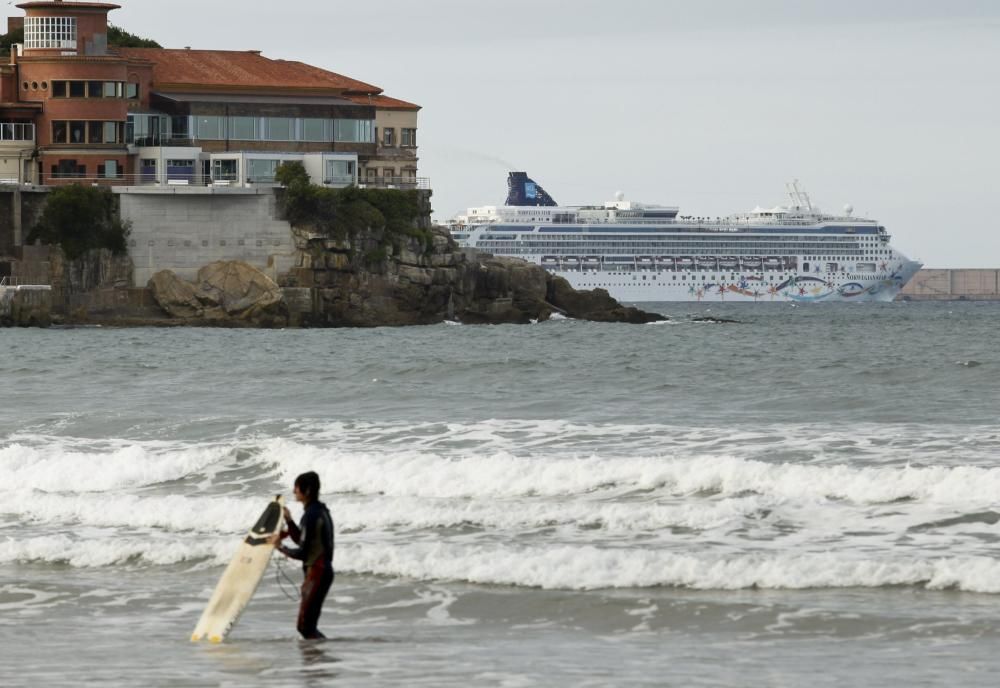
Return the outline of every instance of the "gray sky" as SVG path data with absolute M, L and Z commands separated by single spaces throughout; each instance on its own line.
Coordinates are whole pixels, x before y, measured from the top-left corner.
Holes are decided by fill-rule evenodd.
M 443 220 L 468 206 L 503 203 L 508 164 L 526 171 L 563 205 L 603 201 L 622 189 L 630 199 L 679 205 L 684 213 L 714 216 L 785 202 L 784 182 L 797 177 L 823 208 L 837 211 L 846 203 L 887 225 L 897 247 L 931 267 L 1000 267 L 1000 223 L 995 209 L 1000 198 L 1000 2 L 993 0 L 615 0 L 382 0 L 376 3 L 321 0 L 118 0 L 124 7 L 110 15 L 115 23 L 170 47 L 262 50 L 268 57 L 298 59 L 383 87 L 389 95 L 420 103 L 420 175 L 432 178 L 436 219 Z

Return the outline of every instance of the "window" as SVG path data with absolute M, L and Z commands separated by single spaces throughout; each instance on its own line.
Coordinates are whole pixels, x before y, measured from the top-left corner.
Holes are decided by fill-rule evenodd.
M 395 172 L 394 168 L 383 168 L 383 177 L 387 182 L 395 176 Z
M 213 168 L 212 177 L 213 181 L 236 181 L 238 178 L 238 160 L 234 159 L 217 159 L 213 161 Z
M 272 183 L 278 166 L 280 165 L 281 161 L 276 159 L 249 159 L 247 162 L 247 177 L 248 181 L 256 183 Z
M 126 98 L 135 100 L 139 98 L 139 83 L 130 82 L 126 84 L 125 90 L 125 94 Z
M 295 140 L 295 122 L 294 118 L 276 117 L 265 118 L 266 128 L 266 140 L 275 141 L 290 141 Z
M 69 121 L 69 143 L 86 143 L 86 127 L 87 123 L 83 121 Z
M 387 127 L 383 129 L 383 146 L 390 147 L 394 145 L 394 135 L 395 129 Z
M 52 96 L 61 98 L 67 96 L 67 81 L 52 81 Z
M 98 166 L 98 176 L 104 178 L 116 178 L 120 176 L 120 172 L 117 160 L 107 160 L 104 164 Z
M 51 166 L 51 175 L 55 178 L 63 178 L 84 177 L 86 174 L 86 167 L 83 165 L 78 165 L 76 159 L 60 159 L 57 165 Z
M 122 94 L 122 86 L 121 82 L 111 82 L 103 82 L 103 97 L 108 98 L 120 98 Z
M 88 123 L 89 143 L 100 143 L 104 142 L 103 136 L 104 126 L 104 122 L 92 121 Z
M 189 123 L 189 116 L 176 116 L 170 118 L 170 129 L 172 138 L 189 138 L 190 134 Z
M 82 98 L 86 97 L 86 82 L 82 81 L 69 81 L 69 97 L 76 98 Z
M 64 121 L 52 121 L 52 143 L 66 143 L 68 139 L 68 122 Z
M 302 139 L 306 141 L 327 141 L 331 140 L 332 127 L 327 124 L 329 120 L 313 118 L 304 118 L 302 121 Z
M 216 140 L 222 140 L 224 137 L 224 118 L 217 116 L 198 116 L 196 120 L 197 134 L 197 139 Z
M 401 131 L 401 146 L 406 147 L 416 147 L 416 128 L 403 128 Z
M 116 143 L 120 141 L 119 128 L 119 122 L 103 122 L 103 132 L 104 142 L 109 143 Z
M 99 98 L 104 97 L 103 82 L 99 81 L 91 81 L 87 83 L 88 97 L 93 98 Z
M 229 124 L 229 137 L 233 139 L 242 140 L 256 140 L 257 118 L 241 116 L 239 117 L 230 117 Z
M 334 122 L 334 135 L 333 140 L 339 142 L 375 143 L 374 128 L 374 123 L 370 120 L 335 119 Z
M 355 165 L 354 161 L 346 160 L 327 160 L 324 180 L 326 183 L 339 184 L 350 184 L 354 182 Z
M 38 48 L 77 49 L 77 26 L 75 17 L 59 17 L 41 16 L 39 17 L 26 17 L 24 21 L 24 43 L 26 48 L 33 49 Z

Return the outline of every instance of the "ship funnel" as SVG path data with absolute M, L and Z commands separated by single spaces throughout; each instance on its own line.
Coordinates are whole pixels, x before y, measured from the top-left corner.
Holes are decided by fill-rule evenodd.
M 510 172 L 508 178 L 508 194 L 505 204 L 507 206 L 540 206 L 553 207 L 558 205 L 542 187 L 529 178 L 525 172 Z

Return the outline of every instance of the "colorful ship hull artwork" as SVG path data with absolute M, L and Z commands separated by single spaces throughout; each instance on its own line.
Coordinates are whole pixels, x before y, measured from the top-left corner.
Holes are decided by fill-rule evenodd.
M 490 253 L 523 258 L 567 279 L 577 289 L 603 288 L 619 300 L 630 302 L 713 301 L 867 302 L 892 300 L 922 266 L 891 246 L 887 230 L 875 220 L 855 217 L 849 205 L 839 217 L 821 213 L 794 181 L 787 187 L 792 204 L 714 219 L 679 215 L 677 207 L 647 205 L 625 200 L 621 194 L 601 206 L 561 207 L 523 172 L 512 172 L 508 179 L 509 194 L 505 205 L 471 208 L 450 224 L 454 238 L 462 245 Z

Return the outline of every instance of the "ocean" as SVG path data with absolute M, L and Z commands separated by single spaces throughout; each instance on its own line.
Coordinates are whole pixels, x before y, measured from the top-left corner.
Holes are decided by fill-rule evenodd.
M 996 345 L 1000 303 L 809 304 L 650 304 L 672 322 L 637 326 L 557 320 L 526 326 L 437 326 L 364 330 L 80 329 L 0 330 L 0 683 L 4 686 L 382 686 L 988 686 L 1000 670 L 1000 560 L 1000 350 Z M 224 645 L 192 644 L 188 638 L 224 567 L 264 505 L 307 469 L 318 471 L 337 527 L 336 578 L 320 622 L 328 642 L 300 642 L 294 629 L 300 568 L 276 555 L 254 598 Z M 738 323 L 695 322 L 691 316 L 730 318 Z

